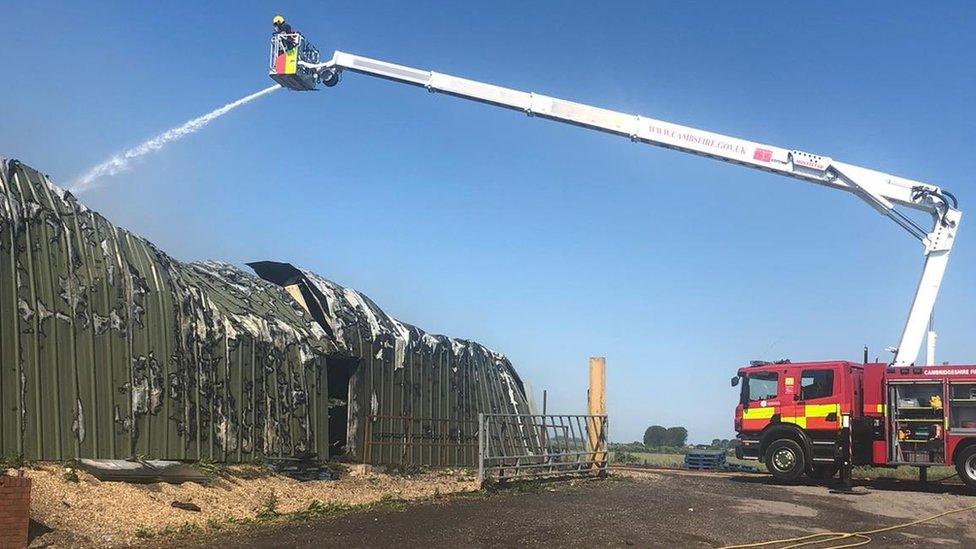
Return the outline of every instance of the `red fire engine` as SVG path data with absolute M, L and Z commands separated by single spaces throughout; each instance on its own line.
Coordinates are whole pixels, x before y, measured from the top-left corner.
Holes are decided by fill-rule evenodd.
M 735 412 L 735 429 L 738 434 L 737 458 L 762 460 L 772 475 L 779 480 L 794 480 L 804 474 L 817 479 L 829 478 L 853 465 L 889 467 L 908 465 L 921 467 L 921 479 L 929 466 L 954 465 L 960 478 L 971 488 L 976 488 L 976 366 L 896 366 L 880 363 L 858 364 L 844 361 L 793 363 L 783 361 L 775 363 L 757 363 L 739 370 L 731 385 L 741 385 L 740 400 Z

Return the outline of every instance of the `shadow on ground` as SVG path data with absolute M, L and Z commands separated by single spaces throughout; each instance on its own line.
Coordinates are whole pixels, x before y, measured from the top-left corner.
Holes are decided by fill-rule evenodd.
M 908 480 L 884 478 L 885 479 L 855 479 L 852 484 L 855 489 L 861 489 L 897 492 L 912 492 L 936 494 L 945 494 L 961 496 L 970 496 L 974 494 L 964 484 L 931 482 L 925 483 L 915 480 Z M 826 490 L 836 488 L 836 483 L 826 483 L 808 479 L 803 479 L 790 483 L 781 483 L 776 481 L 769 475 L 730 476 L 731 481 L 740 483 L 773 486 L 787 485 L 796 486 L 822 487 Z
M 43 535 L 54 531 L 54 529 L 41 522 L 31 519 L 30 518 L 28 534 L 28 546 L 37 538 Z M 34 547 L 44 547 L 47 545 L 42 545 Z

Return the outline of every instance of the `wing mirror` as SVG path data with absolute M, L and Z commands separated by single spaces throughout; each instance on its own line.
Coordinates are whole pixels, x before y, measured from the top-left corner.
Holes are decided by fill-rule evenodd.
M 735 376 L 731 378 L 731 386 L 734 387 L 738 386 L 740 379 L 740 377 L 739 376 Z

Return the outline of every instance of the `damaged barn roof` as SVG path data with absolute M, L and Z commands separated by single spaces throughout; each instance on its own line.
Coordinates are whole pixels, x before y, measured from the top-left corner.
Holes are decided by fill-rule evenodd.
M 453 354 L 471 353 L 476 349 L 502 362 L 508 362 L 504 356 L 478 343 L 442 335 L 431 334 L 415 326 L 402 322 L 386 313 L 367 296 L 354 289 L 341 286 L 310 271 L 298 268 L 288 263 L 261 261 L 247 264 L 262 278 L 286 288 L 305 309 L 309 311 L 326 332 L 329 338 L 345 349 L 349 349 L 350 328 L 366 328 L 371 339 L 391 341 L 395 352 L 394 366 L 403 367 L 406 349 L 423 348 L 431 350 L 438 346 L 447 346 Z M 301 288 L 301 294 L 294 294 L 294 288 Z M 513 370 L 512 375 L 517 379 Z
M 140 455 L 153 458 L 246 461 L 258 456 L 328 456 L 347 452 L 375 461 L 403 459 L 432 464 L 471 463 L 471 423 L 479 412 L 528 412 L 522 382 L 506 358 L 474 342 L 433 335 L 390 317 L 364 295 L 287 264 L 265 262 L 253 264 L 260 278 L 222 262 L 182 263 L 82 205 L 35 170 L 16 161 L 0 160 L 0 454 L 18 454 L 30 459 L 125 458 Z M 441 443 L 467 446 L 424 454 L 410 439 L 428 440 L 434 424 L 445 430 Z M 370 443 L 382 446 L 382 452 L 371 453 Z

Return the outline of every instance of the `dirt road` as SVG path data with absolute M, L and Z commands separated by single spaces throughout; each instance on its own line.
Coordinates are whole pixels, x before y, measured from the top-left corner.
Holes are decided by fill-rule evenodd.
M 223 547 L 483 547 L 624 546 L 709 547 L 798 536 L 821 531 L 867 530 L 897 524 L 950 509 L 976 504 L 976 497 L 966 496 L 960 487 L 939 487 L 926 491 L 917 483 L 885 483 L 868 485 L 869 493 L 861 496 L 833 495 L 817 485 L 774 486 L 768 476 L 746 475 L 724 476 L 668 473 L 641 474 L 608 480 L 553 483 L 409 505 L 401 509 L 381 509 L 306 522 L 252 528 L 227 535 L 180 541 L 185 548 L 217 544 Z M 874 546 L 976 546 L 976 511 L 969 511 L 899 531 L 873 535 Z

